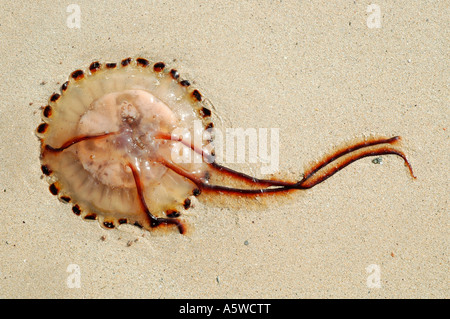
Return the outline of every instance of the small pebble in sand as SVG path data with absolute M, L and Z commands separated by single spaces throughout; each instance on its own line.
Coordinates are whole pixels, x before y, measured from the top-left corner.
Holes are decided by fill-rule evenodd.
M 381 166 L 382 162 L 382 158 L 380 157 L 376 157 L 378 158 L 374 158 L 372 161 L 373 164 L 380 164 Z
M 135 243 L 140 239 L 137 238 L 133 240 L 129 240 L 127 243 L 127 247 L 129 247 Z

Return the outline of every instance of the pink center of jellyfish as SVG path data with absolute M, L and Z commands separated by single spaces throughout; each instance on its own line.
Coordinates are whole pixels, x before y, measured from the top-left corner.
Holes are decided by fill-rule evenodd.
M 113 187 L 134 187 L 135 182 L 128 163 L 133 164 L 144 178 L 150 180 L 158 180 L 168 169 L 159 163 L 162 159 L 169 160 L 168 140 L 154 139 L 162 134 L 169 135 L 179 124 L 177 118 L 168 106 L 149 92 L 141 90 L 127 90 L 127 91 L 111 93 L 105 95 L 93 102 L 90 108 L 81 118 L 79 122 L 79 135 L 84 136 L 91 136 L 108 133 L 115 133 L 107 138 L 88 141 L 78 144 L 78 155 L 84 168 L 104 184 Z

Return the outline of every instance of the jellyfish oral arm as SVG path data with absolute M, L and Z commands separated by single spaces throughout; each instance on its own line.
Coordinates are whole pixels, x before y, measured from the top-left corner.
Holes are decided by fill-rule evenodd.
M 220 174 L 224 174 L 230 177 L 238 179 L 248 184 L 250 188 L 238 188 L 211 184 L 207 181 L 185 170 L 169 160 L 162 158 L 157 159 L 156 161 L 179 175 L 184 177 L 194 184 L 199 191 L 214 192 L 228 194 L 256 196 L 266 194 L 271 194 L 311 188 L 323 182 L 350 164 L 365 157 L 385 155 L 395 155 L 401 157 L 405 163 L 411 176 L 415 178 L 411 165 L 403 152 L 393 147 L 401 138 L 397 136 L 390 138 L 377 138 L 353 144 L 338 150 L 326 156 L 315 165 L 305 172 L 304 177 L 297 182 L 267 179 L 260 179 L 229 168 L 210 160 L 212 155 L 199 148 L 189 144 L 181 139 L 177 139 L 166 133 L 157 133 L 152 137 L 157 140 L 171 140 L 182 143 L 196 153 L 202 155 L 212 169 Z M 177 227 L 180 233 L 184 234 L 186 229 L 183 223 L 176 218 L 163 218 L 157 217 L 151 213 L 145 201 L 144 194 L 144 186 L 141 180 L 139 168 L 130 163 L 126 164 L 131 170 L 136 188 L 139 201 L 142 211 L 146 216 L 149 226 L 153 228 L 163 225 L 173 225 Z M 73 138 L 59 147 L 53 147 L 45 144 L 45 150 L 50 152 L 57 153 L 61 152 L 80 142 L 105 138 L 120 133 L 118 132 L 106 132 L 94 135 L 84 135 Z
M 102 133 L 95 135 L 84 135 L 73 138 L 66 142 L 60 147 L 56 147 L 56 148 L 49 145 L 45 145 L 45 149 L 52 152 L 61 152 L 70 147 L 73 145 L 86 140 L 91 140 L 100 139 L 108 137 L 112 135 L 118 134 L 118 132 L 110 132 L 108 133 Z
M 184 225 L 181 222 L 181 221 L 175 218 L 162 218 L 154 216 L 150 211 L 145 201 L 144 195 L 143 184 L 142 184 L 138 168 L 130 163 L 128 163 L 133 175 L 135 182 L 140 204 L 143 211 L 147 216 L 150 226 L 150 227 L 154 228 L 163 225 L 175 225 L 178 229 L 181 234 L 184 234 L 186 230 Z
M 340 156 L 329 161 L 327 159 L 325 164 L 320 164 L 312 168 L 309 172 L 305 174 L 302 180 L 297 183 L 298 189 L 308 189 L 313 187 L 316 185 L 321 183 L 336 173 L 357 160 L 367 157 L 385 155 L 395 155 L 400 157 L 404 160 L 405 164 L 408 168 L 410 175 L 415 179 L 416 177 L 413 172 L 412 167 L 404 153 L 394 148 L 387 146 L 383 146 L 376 149 L 371 148 L 363 149 L 367 146 L 364 146 L 357 149 L 361 149 L 361 151 L 354 150 L 341 155 Z M 344 158 L 336 165 L 332 163 L 342 157 Z
M 223 166 L 215 162 L 209 163 L 209 166 L 220 173 L 228 175 L 244 181 L 252 185 L 263 186 L 262 188 L 236 188 L 218 185 L 212 185 L 198 178 L 178 167 L 174 164 L 167 161 L 161 160 L 161 163 L 178 174 L 183 176 L 195 183 L 200 190 L 213 191 L 234 194 L 266 194 L 311 188 L 323 182 L 336 173 L 357 160 L 367 157 L 385 155 L 395 155 L 401 157 L 405 163 L 411 176 L 416 179 L 411 165 L 403 152 L 391 146 L 400 140 L 399 136 L 390 138 L 378 138 L 367 141 L 357 143 L 338 150 L 331 154 L 323 158 L 320 162 L 309 169 L 301 180 L 297 182 L 263 179 L 259 179 Z M 201 154 L 201 151 L 191 147 L 196 152 Z

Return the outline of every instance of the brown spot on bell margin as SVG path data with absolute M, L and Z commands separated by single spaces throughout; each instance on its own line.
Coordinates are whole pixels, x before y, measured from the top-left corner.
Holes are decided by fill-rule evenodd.
M 46 123 L 42 123 L 38 126 L 37 131 L 37 132 L 43 134 L 41 133 L 45 133 L 48 127 L 48 124 Z
M 201 190 L 197 188 L 193 190 L 193 195 L 195 196 L 199 196 L 201 194 Z
M 149 61 L 147 59 L 141 58 L 137 58 L 136 61 L 138 64 L 144 67 L 148 66 L 149 65 Z
M 71 77 L 75 80 L 79 80 L 83 78 L 84 78 L 84 72 L 81 70 L 77 70 L 71 73 Z
M 53 102 L 57 101 L 60 97 L 60 94 L 56 93 L 55 93 L 50 97 L 50 101 Z
M 202 115 L 203 117 L 207 117 L 211 116 L 211 111 L 208 109 L 204 107 L 203 107 L 201 111 L 202 113 Z
M 49 166 L 43 165 L 42 164 L 41 169 L 44 175 L 48 176 L 53 172 L 47 167 Z
M 91 214 L 86 214 L 88 215 L 84 216 L 84 219 L 89 220 L 93 220 L 97 219 L 97 215 L 94 213 L 89 213 Z
M 162 62 L 157 62 L 159 63 L 155 63 L 153 68 L 155 72 L 159 72 L 163 71 L 164 67 L 165 69 L 165 64 Z
M 117 64 L 118 63 L 106 63 L 106 67 L 109 69 L 116 68 Z
M 55 184 L 57 183 L 54 183 L 49 186 L 49 190 L 53 195 L 57 195 L 59 193 L 59 189 L 57 185 Z
M 177 211 L 167 211 L 166 214 L 167 217 L 172 218 L 176 218 L 180 216 L 180 213 Z
M 61 91 L 63 92 L 66 91 L 69 83 L 69 81 L 67 81 L 63 83 L 61 87 Z
M 103 224 L 106 228 L 113 229 L 115 227 L 113 222 L 104 221 Z
M 202 100 L 202 96 L 200 92 L 198 90 L 194 90 L 192 93 L 192 95 L 197 101 L 201 101 Z
M 187 209 L 189 208 L 191 204 L 191 200 L 188 198 L 186 198 L 183 204 L 183 206 L 186 210 Z
M 76 215 L 80 215 L 81 214 L 81 210 L 79 206 L 78 205 L 74 205 L 72 208 L 72 210 Z
M 125 218 L 122 218 L 118 220 L 119 225 L 120 224 L 124 224 L 128 222 L 129 221 Z
M 68 203 L 71 201 L 71 198 L 67 196 L 61 196 L 60 199 L 65 202 Z
M 100 67 L 101 66 L 99 62 L 97 61 L 93 62 L 92 62 L 89 68 L 89 69 L 91 72 L 92 73 L 96 72 Z
M 131 58 L 127 58 L 121 61 L 121 65 L 124 67 L 130 64 L 131 62 Z
M 177 70 L 173 69 L 170 70 L 170 76 L 171 74 L 172 78 L 176 80 L 179 79 L 179 74 Z
M 188 80 L 184 80 L 180 82 L 180 85 L 187 87 L 191 85 L 189 81 Z
M 48 105 L 44 108 L 43 113 L 44 117 L 49 118 L 52 114 L 52 108 Z

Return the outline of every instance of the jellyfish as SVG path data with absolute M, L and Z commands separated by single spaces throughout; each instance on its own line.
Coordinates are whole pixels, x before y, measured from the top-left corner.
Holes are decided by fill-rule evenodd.
M 98 220 L 103 227 L 109 229 L 125 223 L 136 225 L 148 230 L 163 226 L 173 226 L 182 234 L 186 234 L 186 224 L 181 216 L 182 212 L 190 207 L 192 196 L 196 197 L 211 193 L 227 196 L 251 197 L 282 194 L 311 188 L 323 182 L 353 162 L 369 156 L 394 155 L 402 158 L 411 176 L 415 178 L 411 165 L 405 155 L 398 147 L 400 136 L 367 138 L 336 150 L 325 156 L 305 171 L 299 180 L 292 181 L 273 178 L 260 179 L 229 168 L 217 162 L 214 151 L 214 127 L 211 109 L 198 89 L 193 88 L 188 80 L 181 79 L 177 70 L 168 68 L 164 62 L 151 63 L 145 58 L 127 58 L 118 63 L 108 63 L 92 62 L 87 70 L 75 70 L 61 87 L 60 92 L 52 94 L 42 112 L 42 122 L 36 130 L 40 143 L 40 159 L 42 173 L 47 176 L 50 192 L 63 202 L 72 204 L 72 212 L 87 220 Z M 204 138 L 205 132 L 209 132 L 208 138 Z

